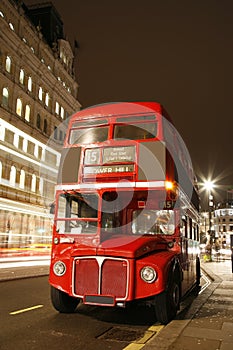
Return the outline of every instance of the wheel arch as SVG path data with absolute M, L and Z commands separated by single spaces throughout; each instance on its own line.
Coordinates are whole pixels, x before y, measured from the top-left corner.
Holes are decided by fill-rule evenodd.
M 183 274 L 181 265 L 179 260 L 175 257 L 175 258 L 171 260 L 169 268 L 168 267 L 168 272 L 166 284 L 166 290 L 168 290 L 170 282 L 172 278 L 176 278 L 175 279 L 181 286 L 181 283 L 183 279 Z

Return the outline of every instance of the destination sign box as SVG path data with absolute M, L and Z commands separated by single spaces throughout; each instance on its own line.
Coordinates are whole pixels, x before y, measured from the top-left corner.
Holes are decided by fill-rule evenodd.
M 135 160 L 135 147 L 133 146 L 129 146 L 123 147 L 125 146 L 121 147 L 112 147 L 104 148 L 103 151 L 103 163 L 115 163 L 130 162 L 134 162 Z
M 84 167 L 84 175 L 92 175 L 107 174 L 116 173 L 133 172 L 134 170 L 134 165 L 115 165 L 111 166 L 96 166 Z

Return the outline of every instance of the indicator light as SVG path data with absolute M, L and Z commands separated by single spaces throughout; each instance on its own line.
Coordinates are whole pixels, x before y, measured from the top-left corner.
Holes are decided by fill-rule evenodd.
M 166 181 L 165 184 L 166 191 L 167 190 L 172 190 L 174 186 L 173 184 L 174 183 L 170 181 Z

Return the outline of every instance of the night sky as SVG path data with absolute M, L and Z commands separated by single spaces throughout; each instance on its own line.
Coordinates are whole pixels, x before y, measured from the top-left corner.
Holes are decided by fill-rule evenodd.
M 216 200 L 220 199 L 219 195 L 226 196 L 226 189 L 233 185 L 233 87 L 233 0 L 146 0 L 142 1 L 134 0 L 68 0 L 52 0 L 54 5 L 60 14 L 64 24 L 64 28 L 67 39 L 74 45 L 74 40 L 78 40 L 79 48 L 76 52 L 75 70 L 79 86 L 79 102 L 85 107 L 103 102 L 120 101 L 154 101 L 162 103 L 172 117 L 190 152 L 195 172 L 200 180 L 211 176 L 222 190 L 217 189 Z M 37 1 L 25 0 L 26 5 Z

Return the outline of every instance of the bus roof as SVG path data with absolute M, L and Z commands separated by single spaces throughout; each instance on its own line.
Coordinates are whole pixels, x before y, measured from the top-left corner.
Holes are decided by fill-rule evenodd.
M 110 103 L 107 103 L 95 105 L 84 109 L 74 114 L 71 118 L 72 122 L 81 118 L 86 118 L 84 117 L 92 118 L 97 117 L 99 118 L 104 117 L 108 117 L 117 115 L 121 115 L 152 113 L 159 113 L 173 124 L 173 121 L 164 108 L 160 103 L 154 102 L 114 102 Z

